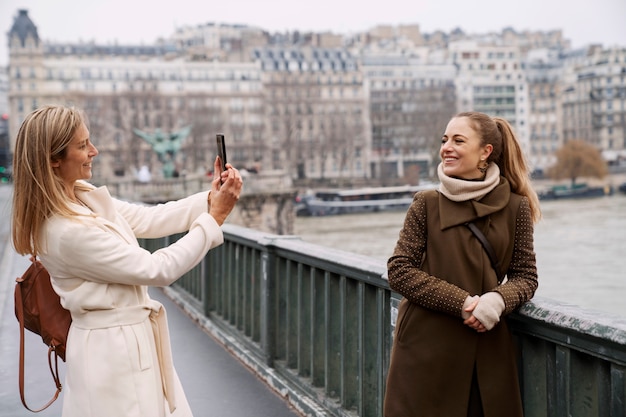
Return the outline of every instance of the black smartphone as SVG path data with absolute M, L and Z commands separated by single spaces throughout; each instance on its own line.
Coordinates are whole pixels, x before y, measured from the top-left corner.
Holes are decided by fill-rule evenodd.
M 221 164 L 222 172 L 226 171 L 226 166 L 227 160 L 225 143 L 224 136 L 223 134 L 217 134 L 216 136 L 217 148 L 218 155 L 220 159 Z

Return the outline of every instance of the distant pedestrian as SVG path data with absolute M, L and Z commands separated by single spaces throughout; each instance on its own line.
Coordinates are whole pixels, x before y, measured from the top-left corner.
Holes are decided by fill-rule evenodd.
M 143 165 L 137 173 L 137 180 L 142 183 L 149 183 L 151 180 L 151 174 L 149 169 L 147 165 Z
M 229 164 L 222 173 L 219 158 L 214 161 L 215 176 L 210 191 L 201 192 L 181 200 L 151 207 L 125 202 L 111 197 L 106 187 L 97 188 L 86 182 L 92 175 L 92 163 L 98 152 L 90 139 L 84 115 L 76 109 L 62 106 L 45 106 L 28 115 L 19 129 L 14 156 L 14 185 L 12 239 L 17 253 L 38 255 L 51 276 L 51 281 L 64 307 L 70 311 L 73 319 L 67 343 L 66 358 L 67 368 L 64 389 L 63 417 L 188 417 L 192 414 L 172 362 L 166 316 L 162 305 L 148 296 L 147 286 L 167 286 L 198 264 L 210 249 L 223 243 L 222 225 L 239 198 L 242 182 L 239 172 Z M 140 247 L 136 238 L 156 238 L 184 232 L 189 232 L 174 243 L 153 253 Z
M 398 314 L 384 404 L 384 417 L 440 416 L 445 417 L 521 417 L 523 413 L 516 366 L 517 356 L 506 316 L 532 298 L 538 285 L 533 239 L 534 223 L 540 218 L 539 201 L 530 184 L 529 173 L 519 144 L 508 121 L 476 112 L 456 114 L 449 122 L 443 135 L 440 151 L 441 162 L 438 168 L 440 188 L 417 193 L 408 211 L 393 254 L 388 261 L 389 286 L 403 296 Z M 500 271 L 495 271 L 485 250 L 478 239 L 465 224 L 472 221 L 484 234 L 496 253 Z M 507 273 L 504 282 L 498 283 L 498 272 Z

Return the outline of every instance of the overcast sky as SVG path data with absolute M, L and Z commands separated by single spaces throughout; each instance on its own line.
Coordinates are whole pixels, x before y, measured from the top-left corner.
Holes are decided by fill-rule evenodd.
M 601 43 L 607 46 L 619 45 L 626 48 L 626 0 L 369 0 L 314 0 L 310 1 L 288 0 L 224 0 L 220 1 L 176 0 L 0 0 L 0 28 L 4 37 L 0 44 L 0 65 L 7 65 L 8 57 L 6 36 L 19 9 L 27 9 L 43 40 L 63 42 L 94 41 L 102 44 L 117 42 L 121 44 L 139 43 L 150 44 L 158 38 L 170 36 L 177 27 L 212 22 L 258 26 L 271 32 L 290 30 L 332 31 L 338 33 L 348 33 L 366 30 L 380 24 L 418 24 L 424 34 L 438 30 L 449 31 L 458 27 L 468 33 L 483 33 L 500 30 L 509 26 L 518 31 L 561 29 L 565 37 L 573 42 L 574 48 L 592 43 Z

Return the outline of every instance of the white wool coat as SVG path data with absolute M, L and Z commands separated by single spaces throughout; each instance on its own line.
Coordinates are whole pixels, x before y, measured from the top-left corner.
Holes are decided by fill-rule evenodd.
M 43 247 L 40 259 L 51 275 L 53 287 L 60 296 L 63 306 L 70 311 L 73 319 L 67 343 L 63 407 L 63 417 L 158 417 L 165 416 L 188 417 L 192 414 L 171 361 L 170 344 L 165 312 L 161 304 L 148 296 L 147 286 L 168 286 L 200 262 L 209 250 L 223 243 L 223 234 L 218 224 L 207 212 L 207 192 L 202 192 L 178 201 L 150 207 L 114 200 L 104 186 L 88 192 L 77 193 L 77 197 L 90 208 L 79 205 L 72 207 L 82 215 L 74 219 L 55 215 L 46 221 L 41 238 Z M 138 245 L 137 238 L 153 238 L 165 236 L 190 231 L 174 244 L 151 253 Z

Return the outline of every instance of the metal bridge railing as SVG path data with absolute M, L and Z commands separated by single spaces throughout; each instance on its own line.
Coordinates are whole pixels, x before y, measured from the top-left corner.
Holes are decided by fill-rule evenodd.
M 209 252 L 204 261 L 166 291 L 199 322 L 279 393 L 306 415 L 327 416 L 381 416 L 386 376 L 399 297 L 389 289 L 386 278 L 386 265 L 382 261 L 305 242 L 294 236 L 278 236 L 228 224 L 224 225 L 225 244 Z M 561 305 L 553 301 L 537 299 L 527 304 L 510 318 L 520 349 L 520 376 L 526 413 L 528 417 L 593 416 L 623 417 L 626 413 L 626 320 Z M 177 240 L 179 235 L 163 239 L 142 241 L 141 245 L 152 251 Z

